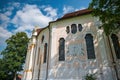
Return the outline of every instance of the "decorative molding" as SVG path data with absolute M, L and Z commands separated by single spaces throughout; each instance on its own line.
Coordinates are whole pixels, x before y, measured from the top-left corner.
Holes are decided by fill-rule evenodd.
M 35 44 L 31 44 L 29 47 L 29 51 L 30 50 L 35 47 Z
M 35 46 L 35 44 L 31 44 L 32 48 L 36 47 Z
M 25 72 L 32 72 L 32 69 L 28 70 L 30 69 L 23 71 Z

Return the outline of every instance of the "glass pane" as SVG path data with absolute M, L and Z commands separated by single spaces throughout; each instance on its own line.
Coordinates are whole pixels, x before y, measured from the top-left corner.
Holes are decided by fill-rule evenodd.
M 45 43 L 44 48 L 44 63 L 46 63 L 47 51 L 47 43 Z
M 77 32 L 77 28 L 76 24 L 72 24 L 71 27 L 71 33 L 75 34 Z
M 59 43 L 59 61 L 64 61 L 65 59 L 64 52 L 65 54 L 64 45 L 65 47 L 65 42 L 64 38 L 60 38 Z
M 116 55 L 117 58 L 120 59 L 120 47 L 118 37 L 114 34 L 111 35 L 111 36 L 114 48 Z
M 80 24 L 78 24 L 78 28 L 81 33 L 82 30 L 82 25 Z
M 43 34 L 41 41 L 42 44 L 44 40 L 44 36 Z
M 69 26 L 66 27 L 66 32 L 69 33 L 70 31 Z
M 88 59 L 95 59 L 95 54 L 94 49 L 93 38 L 91 34 L 87 34 L 85 37 L 87 50 Z

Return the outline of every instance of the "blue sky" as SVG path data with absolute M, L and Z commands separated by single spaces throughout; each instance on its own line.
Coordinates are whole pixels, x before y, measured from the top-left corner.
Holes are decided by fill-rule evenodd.
M 87 8 L 91 0 L 0 0 L 0 52 L 6 47 L 5 40 L 9 38 L 11 35 L 16 33 L 17 32 L 18 32 L 25 31 L 30 38 L 31 32 L 33 30 L 34 26 L 45 27 L 47 26 L 50 21 L 53 21 L 67 13 L 75 11 L 82 9 Z

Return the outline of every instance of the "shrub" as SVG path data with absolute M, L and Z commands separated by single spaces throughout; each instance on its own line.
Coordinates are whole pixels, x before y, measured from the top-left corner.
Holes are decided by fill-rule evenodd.
M 86 74 L 85 79 L 86 80 L 96 80 L 95 74 Z

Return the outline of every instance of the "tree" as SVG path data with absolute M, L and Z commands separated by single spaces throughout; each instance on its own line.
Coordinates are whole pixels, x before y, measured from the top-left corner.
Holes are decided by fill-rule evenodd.
M 3 59 L 0 59 L 0 65 L 1 63 L 0 68 L 0 76 L 1 80 L 5 80 L 7 76 L 6 73 L 5 69 L 6 70 L 5 68 L 4 61 Z
M 118 0 L 92 0 L 91 4 L 90 2 L 89 8 L 93 10 L 93 14 L 94 16 L 98 16 L 100 20 L 102 23 L 101 28 L 102 26 L 104 30 L 107 35 L 108 35 L 113 32 L 118 32 L 120 29 L 120 1 Z
M 4 79 L 4 76 L 6 80 L 14 80 L 12 79 L 16 76 L 17 72 L 21 71 L 23 68 L 23 64 L 25 61 L 25 59 L 27 51 L 27 46 L 29 39 L 26 34 L 27 33 L 21 32 L 20 32 L 16 33 L 17 34 L 11 36 L 11 37 L 6 40 L 7 46 L 1 53 L 3 56 L 3 57 L 0 62 L 2 63 L 1 69 L 3 70 L 0 70 L 2 73 Z

